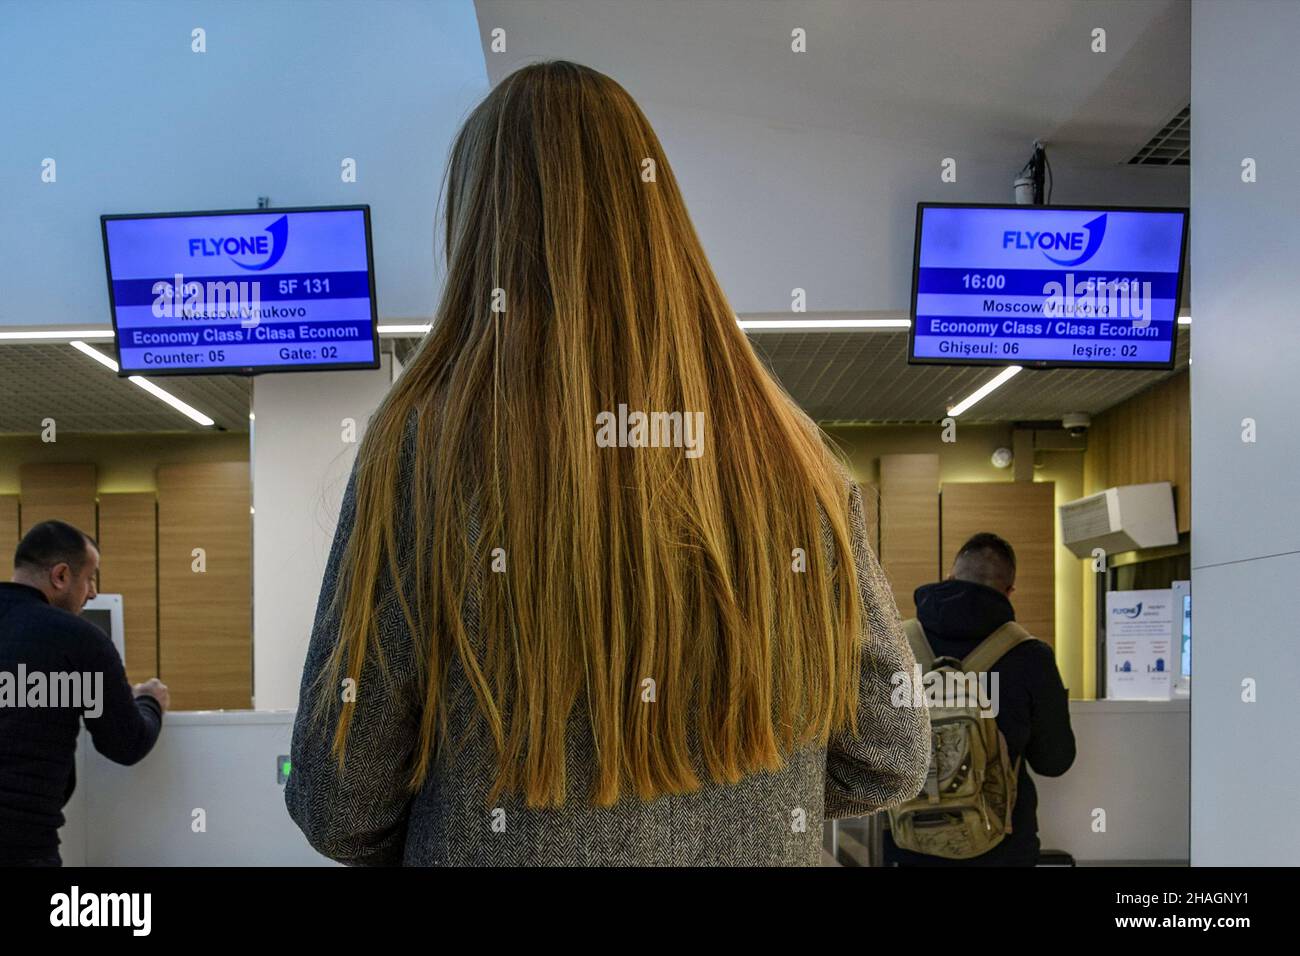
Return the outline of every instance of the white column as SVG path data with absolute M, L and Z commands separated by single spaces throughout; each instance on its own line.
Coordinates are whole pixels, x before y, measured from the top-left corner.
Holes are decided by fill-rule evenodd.
M 1300 294 L 1296 257 L 1300 244 L 1300 178 L 1296 172 L 1300 135 L 1294 108 L 1300 93 L 1300 5 L 1289 0 L 1240 3 L 1197 0 L 1192 9 L 1191 343 L 1193 627 L 1191 761 L 1191 861 L 1193 865 L 1293 865 L 1300 856 L 1300 828 L 1286 820 L 1300 786 L 1300 766 L 1289 756 L 1300 721 L 1295 706 L 1300 619 L 1294 594 L 1300 577 L 1300 513 L 1296 474 L 1300 441 L 1294 418 L 1300 405 L 1300 326 L 1295 313 Z M 1243 181 L 1243 162 L 1255 165 L 1255 182 Z M 1255 702 L 1242 700 L 1254 686 Z
M 385 355 L 380 370 L 287 373 L 258 376 L 254 381 L 252 434 L 254 707 L 259 710 L 296 709 L 302 667 L 324 569 L 337 522 L 341 500 L 359 443 L 369 418 L 389 388 L 392 373 L 390 356 Z M 355 442 L 345 442 L 348 420 L 355 422 Z

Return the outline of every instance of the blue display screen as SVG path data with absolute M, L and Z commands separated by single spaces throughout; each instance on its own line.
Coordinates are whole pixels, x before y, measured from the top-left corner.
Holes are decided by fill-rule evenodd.
M 1188 215 L 1184 208 L 1142 209 L 1103 207 L 921 204 L 917 213 L 909 361 L 914 363 L 1049 366 L 1102 366 L 1172 368 Z
M 111 308 L 118 349 L 119 374 L 203 374 L 379 367 L 378 336 L 368 206 L 101 217 Z

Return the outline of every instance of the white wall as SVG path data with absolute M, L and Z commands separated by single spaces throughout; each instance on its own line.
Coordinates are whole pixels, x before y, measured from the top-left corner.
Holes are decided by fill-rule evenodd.
M 906 313 L 909 308 L 916 202 L 1013 202 L 1012 180 L 1029 155 L 1031 144 L 1002 164 L 964 160 L 960 141 L 947 150 L 883 141 L 848 132 L 779 127 L 745 117 L 642 100 L 642 106 L 661 139 L 707 253 L 734 310 L 743 314 L 791 311 L 791 288 L 806 289 L 808 312 L 893 311 Z M 1187 205 L 1187 170 L 1117 167 L 1071 169 L 1055 159 L 1053 203 Z M 940 183 L 940 161 L 949 155 L 958 158 L 957 183 Z
M 150 0 L 129 2 L 8 0 L 0 30 L 0 114 L 3 118 L 0 180 L 4 185 L 0 246 L 0 325 L 107 324 L 110 320 L 98 218 L 100 214 L 250 208 L 264 194 L 277 206 L 371 203 L 379 309 L 383 317 L 431 316 L 434 301 L 433 220 L 451 137 L 469 109 L 488 89 L 473 0 L 390 0 L 379 5 L 368 0 L 259 0 L 255 4 Z M 191 30 L 206 29 L 207 53 L 191 52 Z M 342 182 L 341 163 L 347 157 L 357 161 L 357 182 Z M 56 160 L 57 181 L 41 182 L 44 159 Z
M 1300 681 L 1295 593 L 1300 574 L 1300 508 L 1296 496 L 1300 440 L 1294 420 L 1300 400 L 1297 253 L 1300 248 L 1300 181 L 1294 172 L 1300 137 L 1294 105 L 1300 97 L 1300 5 L 1288 0 L 1260 0 L 1244 4 L 1199 0 L 1193 6 L 1192 64 L 1193 140 L 1191 264 L 1196 305 L 1192 355 L 1192 470 L 1193 642 L 1191 855 L 1194 865 L 1294 865 L 1300 857 L 1300 828 L 1289 815 L 1300 785 L 1300 768 L 1292 758 L 1297 724 L 1295 697 Z M 1248 156 L 1258 163 L 1258 182 L 1243 184 L 1241 162 Z M 1242 442 L 1244 418 L 1256 421 L 1257 442 Z M 1257 702 L 1243 702 L 1244 681 L 1256 682 Z
M 1008 16 L 1006 3 L 990 11 L 984 3 L 902 3 L 883 0 L 830 0 L 826 2 L 719 0 L 476 0 L 488 74 L 495 82 L 527 62 L 550 58 L 572 59 L 605 72 L 627 88 L 652 122 L 679 180 L 699 235 L 733 307 L 743 314 L 789 312 L 791 288 L 807 290 L 809 312 L 896 312 L 908 309 L 916 201 L 1011 202 L 1013 178 L 1030 156 L 1033 138 L 1044 137 L 1055 174 L 1054 203 L 1186 205 L 1188 192 L 1187 168 L 1139 168 L 1097 159 L 1123 156 L 1123 142 L 1140 143 L 1185 104 L 1187 15 L 1176 0 L 1153 3 L 1022 3 L 1026 16 Z M 1087 51 L 1086 38 L 1104 19 L 1110 50 L 1100 57 Z M 788 36 L 795 23 L 809 31 L 808 56 L 789 54 Z M 948 156 L 957 161 L 957 182 L 940 182 L 940 162 Z M 490 50 L 491 31 L 499 27 L 508 33 L 507 51 Z
M 381 369 L 339 372 L 309 372 L 260 376 L 254 379 L 251 454 L 253 506 L 254 707 L 260 710 L 296 709 L 302 669 L 323 574 L 338 517 L 339 508 L 357 448 L 369 418 L 388 389 L 391 379 L 390 356 L 384 356 Z M 355 421 L 355 442 L 347 443 L 344 420 Z

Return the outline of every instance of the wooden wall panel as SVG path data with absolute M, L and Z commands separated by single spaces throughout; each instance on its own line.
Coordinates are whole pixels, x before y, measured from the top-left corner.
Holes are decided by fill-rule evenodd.
M 123 595 L 126 670 L 131 683 L 138 683 L 158 675 L 157 529 L 156 498 L 154 492 L 101 494 L 99 500 L 100 592 Z
M 13 569 L 12 560 L 18 544 L 21 539 L 19 520 L 19 495 L 0 495 L 0 571 L 3 575 L 0 580 L 7 580 Z
M 180 709 L 250 709 L 252 688 L 251 604 L 251 530 L 249 468 L 246 462 L 211 462 L 159 466 L 157 473 L 158 491 L 159 665 L 161 679 L 170 686 L 173 707 Z M 203 548 L 206 554 L 206 572 L 192 571 L 194 548 Z
M 1113 486 L 1169 480 L 1173 485 L 1178 531 L 1190 532 L 1191 500 L 1190 414 L 1189 373 L 1185 370 L 1097 416 L 1089 433 L 1085 464 L 1085 495 Z
M 22 464 L 19 469 L 20 480 L 22 529 L 24 533 L 36 524 L 51 519 L 57 519 L 69 523 L 92 537 L 96 537 L 96 505 L 97 489 L 96 468 L 95 464 L 53 464 Z
M 880 456 L 880 489 L 879 510 L 880 560 L 890 580 L 900 613 L 905 619 L 915 615 L 913 592 L 917 587 L 940 579 L 939 544 L 939 456 L 935 454 L 897 454 Z
M 1054 482 L 1006 482 L 944 483 L 942 489 L 942 534 L 943 566 L 947 575 L 958 550 L 973 534 L 984 531 L 996 533 L 1007 540 L 1016 552 L 1017 562 L 1016 589 L 1011 596 L 1017 621 L 1039 639 L 1054 645 L 1055 629 L 1055 527 Z

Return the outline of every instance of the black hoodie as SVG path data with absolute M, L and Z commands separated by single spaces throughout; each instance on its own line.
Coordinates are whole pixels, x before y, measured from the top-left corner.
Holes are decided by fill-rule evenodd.
M 0 670 L 9 686 L 3 704 L 19 692 L 17 683 L 21 675 L 45 674 L 86 673 L 102 676 L 102 700 L 97 702 L 96 713 L 75 706 L 53 707 L 0 706 L 0 866 L 38 860 L 52 860 L 58 857 L 58 830 L 64 823 L 62 810 L 75 788 L 75 753 L 80 726 L 83 720 L 96 750 L 118 764 L 131 765 L 143 758 L 152 748 L 161 730 L 162 712 L 158 702 L 149 696 L 134 697 L 120 658 L 110 639 L 90 621 L 50 605 L 43 592 L 20 583 L 0 583 Z
M 1012 830 L 994 850 L 968 861 L 953 861 L 898 849 L 885 832 L 885 861 L 908 865 L 988 866 L 993 865 L 1035 865 L 1039 850 L 1036 812 L 1038 796 L 1025 764 L 1041 776 L 1059 776 L 1067 771 L 1075 758 L 1075 742 L 1069 720 L 1068 697 L 1057 668 L 1053 649 L 1042 640 L 1021 642 L 989 670 L 998 675 L 998 712 L 995 720 L 1006 739 L 1011 760 L 1024 756 L 1020 769 L 1017 799 L 1012 816 Z M 1015 617 L 1011 603 L 1001 591 L 980 584 L 952 579 L 918 588 L 914 594 L 918 618 L 936 656 L 966 657 L 984 638 Z

